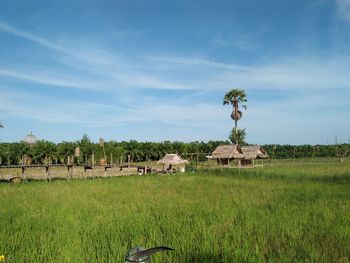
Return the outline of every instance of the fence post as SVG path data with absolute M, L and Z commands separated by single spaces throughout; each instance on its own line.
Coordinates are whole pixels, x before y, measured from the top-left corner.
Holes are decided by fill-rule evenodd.
M 92 178 L 96 178 L 94 176 L 94 161 L 95 163 L 94 152 L 92 155 Z

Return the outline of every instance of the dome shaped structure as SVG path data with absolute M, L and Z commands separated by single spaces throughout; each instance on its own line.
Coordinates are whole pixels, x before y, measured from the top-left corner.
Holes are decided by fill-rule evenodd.
M 37 143 L 37 139 L 32 133 L 32 132 L 26 136 L 25 137 L 23 140 L 24 143 L 31 145 L 33 145 Z

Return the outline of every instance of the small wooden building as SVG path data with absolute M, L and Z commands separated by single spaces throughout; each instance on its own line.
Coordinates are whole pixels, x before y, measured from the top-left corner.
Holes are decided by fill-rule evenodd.
M 216 162 L 220 165 L 230 165 L 230 161 L 236 160 L 236 164 L 240 166 L 240 160 L 244 158 L 244 156 L 243 152 L 241 148 L 238 144 L 232 144 L 228 145 L 222 145 L 217 147 L 212 154 L 210 158 L 218 161 Z
M 254 160 L 259 159 L 267 159 L 268 157 L 268 155 L 266 151 L 260 145 L 256 145 L 254 146 L 242 146 L 241 148 L 243 152 L 244 156 L 244 159 L 241 160 L 241 165 L 244 166 L 254 166 Z
M 254 159 L 265 159 L 269 157 L 266 152 L 262 147 L 258 145 L 254 146 L 240 146 L 236 144 L 231 144 L 229 145 L 222 145 L 217 147 L 209 158 L 216 160 L 219 165 L 229 165 L 234 162 L 237 166 L 254 166 Z
M 162 159 L 157 162 L 159 164 L 163 164 L 163 170 L 165 167 L 165 165 L 169 166 L 165 169 L 169 172 L 171 172 L 176 171 L 175 167 L 177 167 L 179 171 L 184 172 L 185 172 L 185 165 L 188 161 L 183 159 L 177 154 L 166 154 Z

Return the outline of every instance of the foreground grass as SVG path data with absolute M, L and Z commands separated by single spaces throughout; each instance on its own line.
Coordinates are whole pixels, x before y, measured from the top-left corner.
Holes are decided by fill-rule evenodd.
M 75 181 L 35 182 L 17 185 L 0 184 L 0 255 L 5 254 L 7 262 L 123 262 L 123 257 L 128 249 L 137 245 L 148 247 L 159 245 L 165 245 L 173 247 L 175 251 L 154 256 L 154 262 L 261 262 L 265 261 L 280 262 L 301 261 L 330 262 L 348 262 L 350 257 L 350 168 L 348 164 L 321 164 L 305 166 L 281 167 L 266 167 L 262 169 L 232 170 L 211 170 L 181 175 L 132 177 L 113 178 Z

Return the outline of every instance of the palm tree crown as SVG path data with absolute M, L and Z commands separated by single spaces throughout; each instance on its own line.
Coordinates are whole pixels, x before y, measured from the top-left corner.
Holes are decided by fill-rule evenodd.
M 245 91 L 240 89 L 232 89 L 225 94 L 223 102 L 223 105 L 230 104 L 231 104 L 234 106 L 238 106 L 239 103 L 245 109 L 246 109 L 246 105 L 247 99 Z M 235 105 L 236 103 L 237 105 Z

